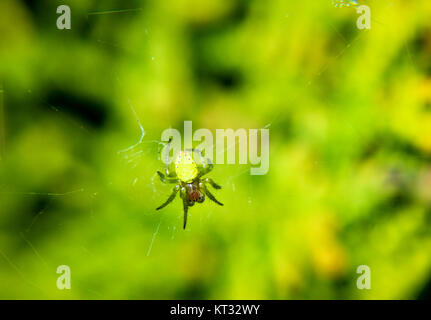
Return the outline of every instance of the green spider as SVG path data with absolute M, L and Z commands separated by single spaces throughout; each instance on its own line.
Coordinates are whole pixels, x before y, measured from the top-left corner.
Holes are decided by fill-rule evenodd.
M 214 166 L 209 158 L 202 162 L 202 166 L 200 169 L 193 159 L 192 154 L 193 152 L 197 152 L 203 160 L 201 150 L 191 149 L 186 151 L 180 151 L 177 156 L 175 162 L 175 173 L 172 175 L 169 171 L 168 166 L 166 166 L 165 175 L 159 171 L 156 171 L 163 183 L 170 183 L 175 184 L 173 191 L 165 203 L 164 203 L 155 210 L 159 210 L 163 208 L 173 201 L 179 191 L 183 201 L 184 219 L 183 229 L 186 228 L 188 212 L 188 208 L 194 205 L 195 202 L 202 203 L 205 199 L 205 195 L 211 200 L 221 206 L 224 205 L 220 202 L 211 194 L 206 185 L 208 183 L 215 189 L 221 189 L 221 187 L 209 178 L 202 179 L 203 176 L 211 171 Z M 170 139 L 168 143 L 168 149 L 167 154 L 169 154 Z

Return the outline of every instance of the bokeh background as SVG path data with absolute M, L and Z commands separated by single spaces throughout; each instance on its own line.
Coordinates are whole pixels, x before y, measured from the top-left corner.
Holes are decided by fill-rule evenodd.
M 357 13 L 354 8 L 334 8 L 332 0 L 272 1 L 247 0 L 103 1 L 35 1 L 1 0 L 0 5 L 0 299 L 410 299 L 431 297 L 431 2 L 427 0 L 406 1 L 396 0 L 357 1 L 371 7 L 371 31 L 356 28 Z M 222 208 L 209 201 L 191 208 L 187 230 L 182 231 L 182 204 L 178 199 L 161 211 L 154 211 L 168 196 L 172 187 L 161 184 L 154 172 L 163 168 L 158 153 L 161 132 L 170 127 L 182 130 L 184 120 L 192 120 L 194 128 L 270 128 L 270 166 L 267 176 L 250 176 L 250 165 L 217 165 L 210 176 L 224 187 L 214 195 L 226 205 Z M 62 4 L 71 6 L 72 30 L 58 30 L 56 8 Z M 57 266 L 68 265 L 71 269 L 71 290 L 57 290 Z M 368 265 L 371 269 L 371 290 L 357 290 L 357 266 Z M 141 135 L 138 119 L 146 133 L 140 143 Z

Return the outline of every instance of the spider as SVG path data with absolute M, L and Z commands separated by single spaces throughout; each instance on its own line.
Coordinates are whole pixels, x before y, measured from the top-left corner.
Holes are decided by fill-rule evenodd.
M 157 208 L 156 210 L 162 209 L 174 200 L 179 191 L 183 201 L 184 219 L 183 229 L 186 228 L 188 212 L 188 208 L 194 205 L 195 202 L 202 203 L 205 199 L 205 195 L 211 200 L 221 206 L 223 206 L 223 204 L 217 200 L 207 188 L 207 184 L 209 184 L 215 189 L 221 189 L 221 187 L 210 178 L 201 178 L 211 171 L 214 167 L 210 159 L 207 158 L 202 164 L 201 169 L 193 159 L 193 152 L 197 152 L 200 156 L 202 161 L 203 157 L 201 151 L 196 149 L 187 149 L 189 150 L 179 152 L 175 160 L 175 173 L 172 175 L 169 170 L 168 166 L 166 166 L 165 175 L 159 171 L 156 171 L 163 183 L 170 183 L 175 184 L 172 192 L 167 201 Z M 171 139 L 168 143 L 167 155 L 169 155 Z

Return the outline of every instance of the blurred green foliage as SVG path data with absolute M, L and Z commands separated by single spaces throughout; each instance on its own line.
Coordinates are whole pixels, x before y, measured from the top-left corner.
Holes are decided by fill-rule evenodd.
M 0 298 L 6 299 L 294 299 L 406 299 L 430 297 L 431 267 L 431 1 L 358 1 L 371 7 L 372 30 L 357 30 L 356 23 L 358 16 L 354 8 L 334 8 L 331 1 L 186 0 L 166 1 L 31 1 L 1 0 L 0 11 Z M 154 209 L 168 197 L 171 187 L 161 184 L 154 173 L 162 167 L 158 152 L 161 131 L 171 127 L 181 130 L 185 120 L 192 120 L 194 128 L 270 128 L 270 169 L 266 176 L 250 176 L 248 165 L 217 165 L 210 176 L 224 187 L 215 194 L 226 206 L 219 207 L 209 201 L 191 208 L 187 231 L 182 230 L 182 207 L 179 199 L 158 213 Z M 71 7 L 72 30 L 56 29 L 56 7 L 64 3 Z M 356 289 L 356 267 L 367 264 L 371 269 L 371 290 Z M 60 291 L 56 286 L 58 265 L 69 265 L 72 277 L 72 289 Z M 143 143 L 125 152 L 118 152 L 136 143 L 141 133 L 129 104 L 133 106 L 146 132 Z

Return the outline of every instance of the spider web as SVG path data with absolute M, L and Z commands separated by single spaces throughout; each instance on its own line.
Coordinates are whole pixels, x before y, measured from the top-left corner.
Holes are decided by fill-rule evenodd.
M 145 155 L 152 154 L 157 161 L 162 165 L 159 152 L 164 143 L 157 140 L 146 140 L 147 133 L 136 112 L 129 99 L 127 104 L 135 121 L 135 124 L 139 130 L 138 138 L 136 142 L 116 152 L 133 175 L 130 184 L 131 188 L 135 187 L 138 183 L 142 183 L 147 186 L 151 187 L 152 193 L 152 201 L 156 204 L 156 200 L 161 200 L 160 194 L 168 195 L 170 188 L 162 185 L 159 181 L 155 171 L 151 177 L 142 176 L 139 172 L 139 167 L 145 158 Z M 92 193 L 82 188 L 63 192 L 36 192 L 28 191 L 16 192 L 0 191 L 3 194 L 12 194 L 26 196 L 64 197 L 80 193 L 88 192 L 92 198 L 97 197 L 98 191 Z M 250 172 L 250 165 L 244 165 L 238 168 L 237 172 L 227 177 L 224 181 L 220 181 L 224 191 L 237 192 L 236 182 L 238 178 Z M 163 219 L 164 213 L 152 213 L 159 214 L 160 220 L 156 225 L 148 247 L 147 256 L 151 253 L 156 237 L 159 232 L 160 228 L 166 228 L 170 231 L 172 240 L 179 230 L 174 223 L 164 223 Z M 88 12 L 89 23 L 90 25 L 92 16 L 141 12 L 142 8 L 127 8 L 126 9 L 95 11 Z M 337 60 L 360 38 L 361 32 L 356 38 L 349 42 L 343 38 L 345 45 L 335 58 Z M 331 65 L 327 62 L 321 69 L 308 83 L 307 86 L 311 86 Z M 101 45 L 115 47 L 120 47 L 124 50 L 129 51 L 131 49 L 122 47 L 117 43 L 110 42 L 103 39 L 95 39 Z M 280 118 L 281 110 L 270 122 L 262 126 L 261 129 L 271 128 Z M 46 208 L 37 213 L 34 217 L 26 232 L 30 231 L 33 226 L 44 212 Z M 73 121 L 80 130 L 86 131 L 85 125 L 77 122 L 69 116 L 65 115 L 64 118 L 68 121 Z M 226 152 L 237 147 L 238 139 L 232 144 L 225 146 L 225 150 L 217 151 L 217 153 Z M 207 214 L 200 214 L 200 220 L 207 218 L 212 215 L 214 209 L 209 209 Z M 0 125 L 3 120 L 3 110 L 2 99 L 0 99 Z M 4 146 L 5 137 L 4 130 L 0 130 L 1 145 Z M 52 110 L 57 113 L 61 113 L 59 106 L 51 106 Z M 341 33 L 335 27 L 331 25 L 337 35 L 342 37 Z M 252 204 L 253 200 L 253 196 L 249 196 L 247 202 Z M 181 211 L 176 222 L 180 222 L 182 218 Z M 193 227 L 190 223 L 187 230 L 191 230 Z M 156 57 L 152 56 L 149 57 L 153 62 Z M 3 95 L 3 90 L 0 86 L 0 94 Z M 3 152 L 0 148 L 0 159 Z M 32 90 L 28 90 L 28 94 L 32 94 Z M 292 97 L 291 104 L 296 100 Z
M 145 155 L 151 154 L 154 158 L 162 166 L 159 152 L 164 143 L 158 140 L 146 139 L 146 131 L 129 99 L 127 103 L 130 110 L 138 130 L 137 138 L 136 142 L 117 151 L 117 155 L 129 169 L 133 177 L 130 182 L 130 186 L 133 188 L 141 181 L 152 190 L 152 200 L 155 208 L 158 203 L 154 200 L 161 200 L 160 193 L 168 196 L 167 187 L 162 185 L 159 181 L 155 171 L 152 176 L 142 176 L 138 171 L 140 165 Z M 182 214 L 180 210 L 176 221 L 164 219 L 165 213 L 152 213 L 160 215 L 158 221 L 154 226 L 154 230 L 148 243 L 146 252 L 146 256 L 150 256 L 155 246 L 159 232 L 163 229 L 167 230 L 173 240 L 178 232 L 185 232 L 177 226 L 181 226 Z M 85 194 L 93 198 L 97 197 L 97 192 L 91 192 L 82 187 L 77 189 L 56 192 L 50 191 L 44 192 L 26 191 L 18 192 L 0 190 L 0 194 L 12 194 L 26 196 L 45 196 L 51 198 L 66 197 L 78 194 Z M 237 192 L 236 180 L 250 172 L 250 165 L 240 167 L 237 172 L 228 176 L 224 181 L 219 181 L 225 191 L 233 192 Z M 0 162 L 3 158 L 5 153 L 4 146 L 6 142 L 4 111 L 3 101 L 4 89 L 0 83 Z M 360 32 L 354 39 L 350 41 L 346 40 L 335 26 L 330 25 L 337 37 L 342 38 L 344 45 L 343 49 L 334 57 L 337 62 L 346 52 L 352 48 L 364 33 Z M 139 11 L 143 8 L 137 8 L 133 9 L 112 10 L 89 12 L 88 15 L 120 14 L 122 13 Z M 0 254 L 15 271 L 23 278 L 33 286 L 38 286 L 26 279 L 24 274 L 19 268 L 4 252 L 0 250 Z M 43 264 L 47 264 L 45 260 L 32 243 L 26 236 L 24 232 L 20 232 L 20 236 L 31 249 Z M 323 74 L 330 68 L 333 61 L 323 65 L 317 73 L 308 81 L 307 87 L 312 85 Z M 44 212 L 48 205 L 35 215 L 31 223 L 24 231 L 29 232 L 33 226 Z M 269 123 L 263 124 L 261 128 L 271 128 L 280 120 L 281 110 Z M 200 212 L 199 216 L 201 222 L 211 216 L 215 209 L 211 208 L 206 213 Z M 113 46 L 118 46 L 118 44 L 108 42 L 102 39 L 97 39 L 97 42 L 102 45 Z M 236 148 L 237 140 L 235 143 L 225 147 L 224 153 L 231 148 Z M 57 107 L 51 105 L 53 112 L 62 113 Z M 247 200 L 249 204 L 253 204 L 254 199 L 252 194 Z M 77 123 L 78 128 L 85 131 L 85 125 Z M 187 232 L 191 230 L 194 226 L 189 224 Z M 154 60 L 158 57 L 152 56 L 148 59 Z M 291 98 L 291 103 L 295 103 L 295 98 Z M 74 121 L 71 117 L 66 116 L 67 119 Z M 194 219 L 198 218 L 198 214 L 194 214 Z M 408 50 L 407 43 L 405 48 Z M 373 21 L 379 21 L 373 18 Z

